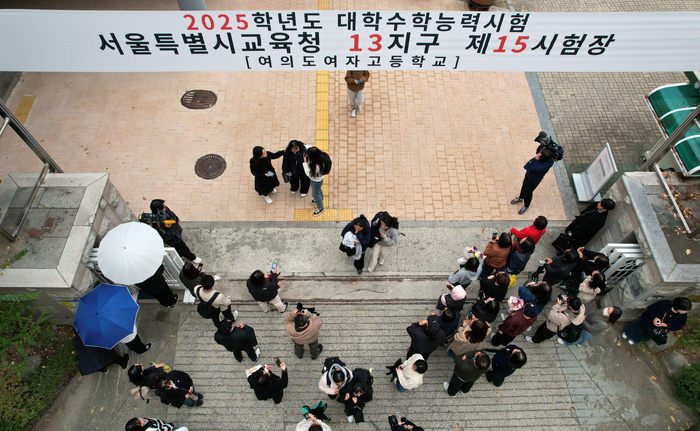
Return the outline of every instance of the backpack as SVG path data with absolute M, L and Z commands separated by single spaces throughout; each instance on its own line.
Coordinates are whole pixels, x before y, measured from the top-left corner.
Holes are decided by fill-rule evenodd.
M 358 381 L 362 381 L 365 385 L 366 390 L 365 391 L 366 402 L 372 401 L 373 392 L 372 385 L 374 380 L 369 370 L 360 368 L 356 368 L 353 372 L 353 383 L 356 379 Z
M 577 341 L 580 337 L 583 329 L 583 325 L 575 325 L 574 326 L 573 322 L 557 333 L 560 338 L 566 342 L 573 343 Z
M 331 172 L 332 162 L 329 156 L 326 152 L 322 152 L 324 163 L 323 175 L 327 175 Z
M 201 317 L 206 318 L 210 318 L 215 315 L 217 311 L 212 305 L 215 299 L 219 296 L 220 292 L 215 292 L 209 301 L 205 302 L 203 300 L 199 293 L 204 288 L 200 285 L 198 290 L 195 291 L 196 294 L 200 301 L 197 307 L 197 310 Z
M 329 357 L 325 360 L 323 365 L 322 374 L 330 372 L 332 366 L 337 364 L 341 367 L 345 368 L 345 364 L 339 357 L 335 356 L 333 357 Z M 331 383 L 331 378 L 330 374 L 326 374 L 326 383 L 329 387 Z M 347 379 L 347 373 L 346 376 Z

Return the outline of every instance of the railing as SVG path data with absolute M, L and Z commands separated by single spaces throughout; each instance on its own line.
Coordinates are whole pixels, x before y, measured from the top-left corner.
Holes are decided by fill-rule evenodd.
M 634 272 L 640 266 L 645 262 L 644 256 L 639 245 L 635 243 L 609 243 L 599 252 L 604 253 L 608 256 L 610 263 L 609 268 L 605 271 L 606 281 L 606 287 L 611 288 L 617 286 L 627 277 Z

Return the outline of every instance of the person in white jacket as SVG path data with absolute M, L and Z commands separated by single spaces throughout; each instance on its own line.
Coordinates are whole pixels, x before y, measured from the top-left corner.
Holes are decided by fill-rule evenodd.
M 330 426 L 323 422 L 318 420 L 313 414 L 309 414 L 308 417 L 299 422 L 296 427 L 295 431 L 331 431 Z
M 418 353 L 416 353 L 409 358 L 402 364 L 396 368 L 396 374 L 397 376 L 394 382 L 398 391 L 403 392 L 419 387 L 423 382 L 423 375 L 427 370 L 427 363 L 422 355 Z
M 323 373 L 319 382 L 319 389 L 328 395 L 330 399 L 335 399 L 337 396 L 340 390 L 347 382 L 351 381 L 353 376 L 351 371 L 347 368 L 337 363 L 332 365 L 327 372 Z

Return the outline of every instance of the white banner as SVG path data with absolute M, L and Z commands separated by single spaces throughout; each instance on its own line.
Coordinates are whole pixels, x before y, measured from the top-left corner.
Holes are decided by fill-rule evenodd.
M 229 71 L 244 70 L 409 70 L 531 71 L 588 72 L 636 72 L 700 70 L 700 12 L 606 13 L 505 13 L 450 11 L 181 11 L 144 12 L 17 10 L 0 10 L 0 71 L 95 72 Z

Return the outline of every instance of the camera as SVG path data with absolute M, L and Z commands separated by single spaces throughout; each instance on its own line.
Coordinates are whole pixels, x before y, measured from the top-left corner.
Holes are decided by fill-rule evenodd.
M 143 213 L 139 215 L 138 219 L 140 222 L 148 224 L 152 226 L 158 224 L 163 224 L 169 222 L 174 224 L 177 220 L 168 220 L 168 216 L 166 212 L 160 209 L 157 214 L 147 213 Z
M 537 142 L 552 153 L 552 158 L 556 161 L 562 160 L 565 153 L 564 149 L 562 147 L 543 131 L 542 130 L 534 140 L 536 142 Z
M 309 311 L 309 312 L 313 314 L 320 315 L 320 313 L 318 313 L 315 311 L 315 307 L 306 307 L 306 308 L 299 302 L 296 307 L 298 312 L 302 312 L 305 309 Z

